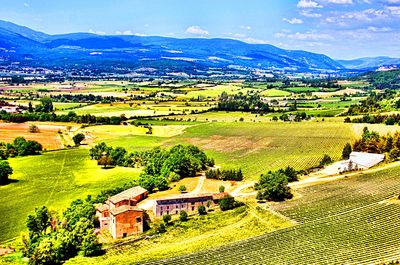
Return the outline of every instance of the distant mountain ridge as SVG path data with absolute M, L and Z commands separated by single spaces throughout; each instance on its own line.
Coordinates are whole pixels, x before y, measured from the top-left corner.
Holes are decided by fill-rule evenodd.
M 196 38 L 180 39 L 164 37 L 114 36 L 106 36 L 87 33 L 77 33 L 58 35 L 50 35 L 8 22 L 0 21 L 0 63 L 18 62 L 22 64 L 49 67 L 53 66 L 62 67 L 70 66 L 125 67 L 135 68 L 150 67 L 167 71 L 206 71 L 213 68 L 256 69 L 284 69 L 294 71 L 338 71 L 346 69 L 341 64 L 325 55 L 298 50 L 286 50 L 267 44 L 250 44 L 231 39 L 214 39 Z
M 338 60 L 338 62 L 348 69 L 367 70 L 374 70 L 382 66 L 387 66 L 396 65 L 400 66 L 400 58 L 395 58 L 383 56 L 379 56 L 381 57 L 368 57 L 351 60 Z

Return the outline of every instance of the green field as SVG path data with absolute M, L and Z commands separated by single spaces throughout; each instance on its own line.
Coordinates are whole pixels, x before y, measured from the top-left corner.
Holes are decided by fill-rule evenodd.
M 89 194 L 97 194 L 102 190 L 121 185 L 136 178 L 139 172 L 138 169 L 126 168 L 117 168 L 110 170 L 105 170 L 98 167 L 95 161 L 91 161 L 88 155 L 88 149 L 82 148 L 50 152 L 42 155 L 10 159 L 10 163 L 15 173 L 10 178 L 17 181 L 4 186 L 0 186 L 0 216 L 2 216 L 0 224 L 0 242 L 18 236 L 21 232 L 25 230 L 25 221 L 28 214 L 34 211 L 35 207 L 45 205 L 53 209 L 60 210 L 69 205 L 71 201 L 77 198 L 83 198 Z
M 277 89 L 268 89 L 261 92 L 260 95 L 266 97 L 284 97 L 289 96 L 292 94 L 289 92 Z

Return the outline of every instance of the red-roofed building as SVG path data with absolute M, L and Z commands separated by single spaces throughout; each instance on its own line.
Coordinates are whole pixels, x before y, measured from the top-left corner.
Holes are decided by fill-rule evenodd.
M 98 217 L 100 224 L 100 229 L 104 229 L 109 230 L 114 239 L 124 237 L 143 232 L 143 210 L 136 207 L 137 203 L 146 198 L 148 194 L 146 190 L 141 187 L 137 186 L 124 191 L 108 199 L 105 204 L 96 207 L 96 216 Z

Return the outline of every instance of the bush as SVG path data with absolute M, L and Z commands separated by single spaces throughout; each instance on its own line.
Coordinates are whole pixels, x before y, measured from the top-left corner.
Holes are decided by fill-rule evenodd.
M 219 205 L 221 210 L 224 211 L 233 209 L 242 205 L 244 205 L 243 204 L 235 200 L 232 196 L 229 195 L 225 197 L 218 202 Z
M 166 231 L 166 227 L 162 222 L 157 229 L 157 232 L 160 233 L 165 233 Z
M 347 142 L 343 149 L 342 154 L 342 158 L 345 159 L 349 159 L 350 155 L 352 151 L 352 148 L 350 144 L 348 143 Z
M 179 220 L 180 218 L 180 221 L 184 222 L 188 220 L 188 215 L 186 211 L 182 210 L 180 213 Z
M 187 191 L 187 189 L 185 185 L 180 185 L 179 188 L 178 188 L 181 193 L 183 193 Z
M 39 133 L 40 131 L 38 127 L 39 126 L 34 125 L 36 124 L 31 124 L 29 127 L 28 132 L 33 133 Z
M 77 146 L 85 139 L 85 135 L 83 133 L 79 133 L 75 135 L 74 134 L 73 138 L 72 138 L 76 146 L 77 144 Z
M 323 167 L 324 166 L 331 164 L 333 161 L 331 157 L 329 155 L 325 154 L 321 160 L 319 166 Z
M 222 184 L 219 188 L 219 192 L 221 193 L 225 192 L 225 186 L 222 186 Z
M 198 206 L 198 211 L 199 215 L 203 215 L 207 214 L 206 207 L 202 205 Z
M 166 225 L 168 225 L 171 220 L 171 215 L 167 214 L 163 215 L 163 220 Z
M 0 159 L 0 185 L 3 184 L 7 184 L 9 180 L 9 174 L 10 176 L 13 172 L 12 168 L 11 167 L 7 161 L 1 161 Z

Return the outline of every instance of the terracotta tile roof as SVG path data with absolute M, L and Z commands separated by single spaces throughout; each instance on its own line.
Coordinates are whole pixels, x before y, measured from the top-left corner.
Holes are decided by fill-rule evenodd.
M 143 212 L 143 209 L 141 209 L 135 206 L 131 206 L 126 205 L 122 206 L 119 207 L 115 208 L 114 208 L 110 210 L 110 213 L 115 216 L 128 211 L 138 211 Z
M 105 204 L 103 204 L 101 205 L 96 207 L 96 211 L 97 210 L 100 212 L 102 212 L 106 210 L 109 210 L 109 205 Z
M 134 186 L 136 187 L 131 188 L 109 198 L 109 202 L 110 201 L 114 204 L 124 200 L 128 200 L 133 198 L 146 192 L 147 192 L 147 190 L 139 186 Z
M 219 200 L 224 198 L 228 196 L 230 194 L 226 192 L 222 192 L 224 193 L 217 193 L 213 194 L 213 199 L 215 200 Z

